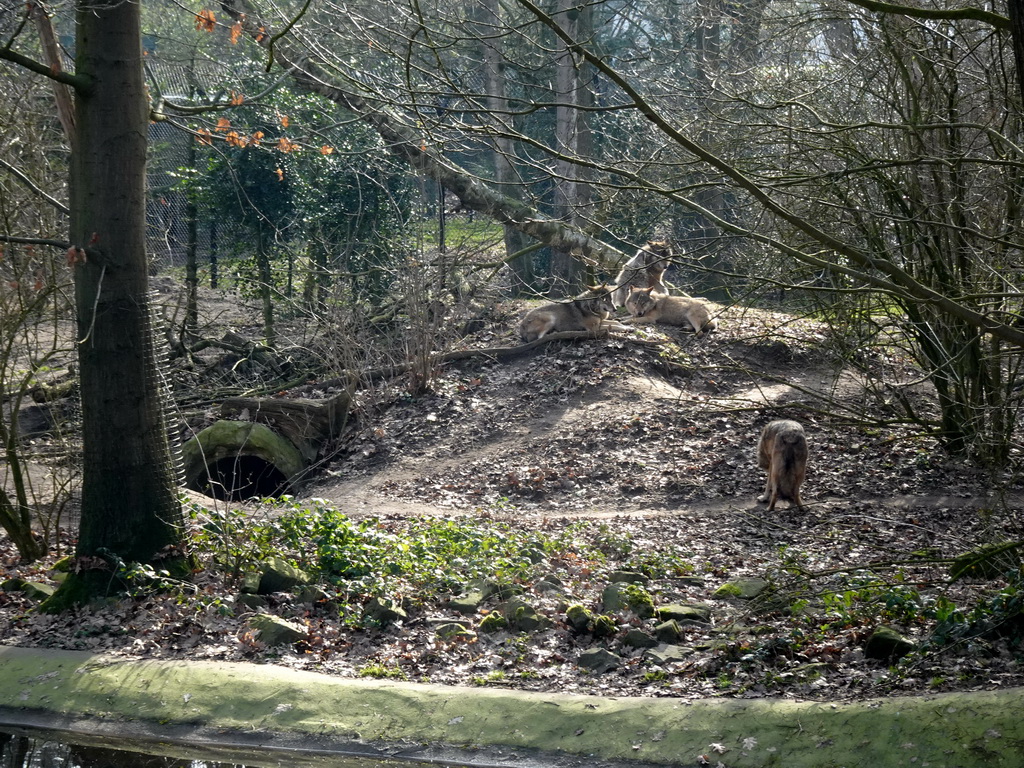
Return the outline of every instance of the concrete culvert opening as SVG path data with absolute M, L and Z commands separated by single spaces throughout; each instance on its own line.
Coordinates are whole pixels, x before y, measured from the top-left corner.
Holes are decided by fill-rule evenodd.
M 223 458 L 209 466 L 207 479 L 200 491 L 207 495 L 220 500 L 239 501 L 255 498 L 276 497 L 283 493 L 288 485 L 288 480 L 279 469 L 261 457 L 243 454 L 232 458 Z
M 221 420 L 203 430 L 183 446 L 186 488 L 223 500 L 238 501 L 255 498 L 276 497 L 289 490 L 294 479 L 300 475 L 306 464 L 297 448 L 287 439 L 261 423 Z

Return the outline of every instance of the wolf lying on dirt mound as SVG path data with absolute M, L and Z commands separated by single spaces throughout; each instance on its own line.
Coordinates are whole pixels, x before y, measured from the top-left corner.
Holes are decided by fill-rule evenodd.
M 633 323 L 659 323 L 680 326 L 690 325 L 698 335 L 717 328 L 719 324 L 711 316 L 708 306 L 698 299 L 684 296 L 670 296 L 656 292 L 651 288 L 638 288 L 630 286 L 625 306 L 632 316 Z
M 520 322 L 520 336 L 525 343 L 539 339 L 552 332 L 571 331 L 587 331 L 593 333 L 600 329 L 617 330 L 628 330 L 629 327 L 608 318 L 614 309 L 611 299 L 611 286 L 601 285 L 591 287 L 571 301 L 562 303 L 554 303 L 531 309 Z

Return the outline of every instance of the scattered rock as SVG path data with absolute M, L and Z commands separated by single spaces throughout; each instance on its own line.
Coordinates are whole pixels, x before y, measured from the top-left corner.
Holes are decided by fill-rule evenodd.
M 659 644 L 659 640 L 645 631 L 637 628 L 634 628 L 627 631 L 622 640 L 623 645 L 635 648 L 651 648 L 655 647 Z
M 1021 565 L 1021 542 L 1001 542 L 983 545 L 956 557 L 948 572 L 952 579 L 968 578 L 991 579 L 998 578 L 1009 572 L 1018 570 Z
M 791 672 L 794 679 L 802 683 L 811 683 L 821 679 L 828 668 L 828 664 L 820 662 L 814 662 L 800 665 L 792 669 Z
M 465 626 L 458 622 L 446 622 L 435 627 L 435 635 L 443 639 L 449 640 L 457 638 L 463 638 L 467 639 L 476 637 L 476 633 L 470 630 Z
M 38 601 L 42 601 L 54 594 L 56 588 L 51 585 L 19 579 L 10 579 L 5 581 L 0 586 L 6 592 L 20 592 L 30 599 Z
M 248 572 L 243 575 L 240 590 L 242 593 L 249 594 L 255 594 L 258 592 L 262 575 L 258 572 Z
M 621 661 L 621 657 L 603 648 L 592 648 L 582 652 L 577 659 L 577 665 L 582 668 L 590 670 L 598 674 L 604 674 L 617 668 Z
M 448 603 L 450 608 L 464 615 L 472 615 L 478 612 L 483 603 L 491 597 L 496 597 L 503 600 L 523 592 L 522 587 L 516 584 L 498 582 L 491 579 L 481 579 L 468 584 L 464 595 L 452 598 Z
M 474 591 L 463 595 L 449 599 L 448 606 L 453 610 L 467 616 L 477 613 L 485 598 L 482 592 L 478 591 Z
M 538 564 L 544 562 L 546 555 L 542 549 L 533 547 L 522 550 L 521 554 L 533 564 Z
M 274 556 L 268 559 L 263 565 L 257 593 L 263 595 L 290 590 L 301 584 L 305 584 L 311 581 L 311 577 L 300 569 L 292 565 L 282 558 Z
M 660 665 L 669 663 L 682 661 L 696 651 L 690 647 L 671 644 L 662 644 L 650 649 L 645 652 L 645 657 Z
M 615 570 L 609 576 L 609 581 L 613 583 L 631 583 L 645 585 L 650 582 L 650 578 L 641 573 L 632 571 L 620 570 Z
M 510 628 L 514 630 L 529 632 L 548 628 L 554 624 L 549 618 L 537 612 L 534 607 L 524 600 L 516 597 L 499 606 L 500 611 L 507 621 Z
M 508 622 L 502 614 L 496 611 L 494 611 L 483 617 L 478 626 L 479 630 L 484 632 L 491 633 L 508 628 Z
M 720 598 L 727 598 L 732 597 L 744 600 L 751 600 L 760 596 L 770 587 L 768 580 L 754 577 L 752 578 L 740 578 L 734 579 L 722 585 L 713 593 L 713 597 Z
M 641 618 L 649 618 L 655 615 L 655 607 L 652 597 L 643 587 L 633 583 L 625 582 L 613 582 L 602 591 L 602 604 L 604 612 L 614 612 L 628 610 Z
M 312 585 L 305 585 L 296 593 L 296 599 L 299 603 L 310 604 L 331 601 L 332 597 L 323 588 Z
M 579 633 L 589 632 L 593 629 L 594 613 L 581 604 L 575 604 L 568 607 L 566 611 L 566 620 L 568 625 L 575 631 Z
M 273 646 L 291 644 L 304 639 L 308 636 L 308 631 L 305 627 L 278 617 L 263 613 L 259 613 L 247 620 L 247 626 L 255 632 L 256 639 L 269 646 Z
M 249 593 L 242 593 L 235 598 L 235 606 L 247 610 L 253 610 L 257 611 L 268 607 L 268 601 L 262 596 Z
M 614 618 L 605 614 L 595 615 L 592 631 L 595 637 L 611 637 L 618 633 L 618 626 Z
M 478 591 L 483 595 L 483 599 L 487 599 L 491 597 L 496 597 L 500 600 L 506 600 L 512 597 L 523 593 L 523 587 L 518 584 L 507 582 L 500 582 L 493 579 L 483 579 L 473 582 L 470 586 L 470 591 Z
M 674 620 L 678 622 L 695 622 L 703 624 L 711 623 L 711 607 L 704 604 L 692 603 L 694 604 L 668 604 L 657 608 L 657 616 L 664 620 Z
M 898 659 L 914 650 L 916 646 L 914 642 L 908 639 L 892 627 L 880 626 L 874 632 L 864 646 L 864 652 L 867 657 L 887 661 Z
M 372 598 L 365 606 L 363 614 L 363 621 L 385 626 L 407 619 L 407 612 L 393 601 L 387 598 Z
M 560 593 L 564 591 L 564 582 L 557 576 L 553 574 L 548 574 L 541 578 L 535 585 L 535 590 L 540 593 Z
M 672 643 L 678 640 L 682 637 L 682 631 L 677 621 L 673 619 L 669 619 L 658 624 L 654 630 L 654 637 L 659 641 L 663 643 Z

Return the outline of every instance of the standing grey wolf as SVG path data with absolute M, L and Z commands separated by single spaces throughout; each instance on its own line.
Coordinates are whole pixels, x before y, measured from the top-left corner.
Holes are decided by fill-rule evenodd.
M 629 288 L 633 286 L 654 288 L 657 292 L 666 294 L 670 292 L 662 278 L 670 263 L 672 252 L 670 244 L 664 241 L 648 241 L 622 268 L 616 278 L 612 301 L 616 308 L 624 306 L 628 295 Z
M 670 296 L 656 292 L 651 288 L 638 288 L 630 286 L 625 306 L 633 318 L 634 322 L 643 323 L 660 323 L 681 326 L 690 325 L 697 334 L 716 329 L 718 325 L 717 320 L 712 318 L 708 306 L 698 299 L 685 296 Z
M 531 309 L 520 322 L 520 336 L 524 342 L 534 341 L 552 332 L 567 331 L 588 331 L 593 333 L 600 329 L 619 330 L 628 330 L 628 326 L 607 319 L 614 309 L 611 302 L 611 287 L 606 285 L 590 287 L 570 302 L 554 303 Z
M 765 426 L 760 437 L 757 450 L 759 467 L 769 472 L 764 494 L 757 500 L 769 502 L 768 511 L 774 510 L 777 499 L 781 497 L 792 502 L 801 511 L 805 511 L 799 492 L 800 487 L 805 480 L 808 455 L 808 449 L 804 430 L 800 423 L 790 420 L 775 420 Z

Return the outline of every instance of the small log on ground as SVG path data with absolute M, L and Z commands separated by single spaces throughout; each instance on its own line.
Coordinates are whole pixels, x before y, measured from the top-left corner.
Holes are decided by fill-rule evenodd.
M 340 436 L 346 424 L 350 401 L 349 393 L 343 392 L 325 400 L 274 398 L 258 398 L 234 397 L 226 399 L 221 405 L 220 412 L 223 419 L 258 422 L 267 425 L 284 436 L 299 450 L 306 461 L 313 462 L 324 444 Z

